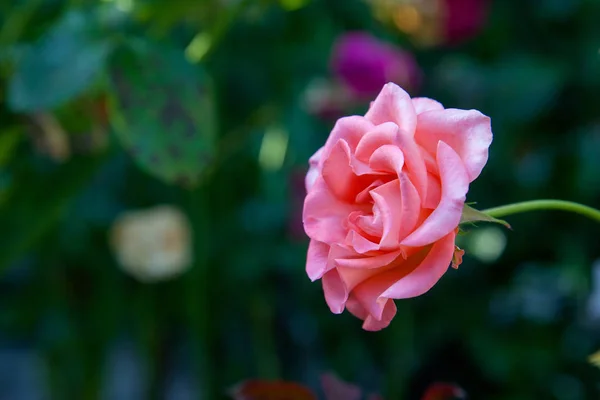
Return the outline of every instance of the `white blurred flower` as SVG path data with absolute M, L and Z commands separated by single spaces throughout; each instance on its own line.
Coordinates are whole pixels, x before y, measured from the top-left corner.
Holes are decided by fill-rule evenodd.
M 125 212 L 117 218 L 112 227 L 110 238 L 117 260 L 124 270 L 142 282 L 148 282 L 165 280 L 181 274 L 190 267 L 192 260 L 191 228 L 187 218 L 179 209 L 165 205 L 143 210 Z

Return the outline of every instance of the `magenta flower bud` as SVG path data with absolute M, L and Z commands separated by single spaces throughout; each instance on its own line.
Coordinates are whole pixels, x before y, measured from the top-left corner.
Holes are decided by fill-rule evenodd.
M 361 98 L 367 98 L 377 94 L 386 83 L 393 82 L 410 92 L 416 91 L 420 82 L 420 70 L 412 54 L 397 47 L 380 40 L 366 32 L 350 32 L 339 37 L 334 46 L 331 61 L 331 68 L 336 76 L 349 90 L 355 96 Z
M 487 19 L 487 13 L 489 5 L 489 0 L 444 0 L 445 13 L 444 17 L 445 41 L 450 44 L 457 43 L 470 38 L 478 34 L 483 28 Z

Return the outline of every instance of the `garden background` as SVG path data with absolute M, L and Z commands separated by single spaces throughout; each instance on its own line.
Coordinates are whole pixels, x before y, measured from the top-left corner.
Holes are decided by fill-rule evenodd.
M 324 142 L 338 116 L 364 112 L 375 95 L 357 84 L 392 79 L 414 95 L 436 98 L 447 107 L 477 109 L 492 118 L 494 138 L 485 172 L 472 185 L 467 199 L 482 208 L 535 198 L 561 198 L 600 207 L 600 1 L 594 0 L 255 0 L 16 0 L 0 4 L 0 246 L 0 399 L 220 399 L 230 387 L 247 379 L 282 379 L 304 383 L 318 392 L 322 373 L 331 372 L 387 399 L 418 399 L 431 381 L 454 381 L 474 399 L 597 399 L 600 394 L 600 371 L 586 360 L 600 345 L 600 227 L 584 218 L 559 212 L 539 212 L 509 217 L 513 230 L 483 224 L 460 239 L 467 255 L 457 271 L 451 269 L 431 291 L 421 297 L 397 302 L 398 314 L 389 327 L 376 333 L 362 331 L 361 321 L 348 314 L 332 315 L 324 302 L 320 283 L 311 283 L 303 270 L 308 241 L 302 230 L 303 179 L 308 159 Z M 357 31 L 369 39 L 340 55 L 340 41 Z M 123 226 L 133 218 L 142 225 L 132 237 Z

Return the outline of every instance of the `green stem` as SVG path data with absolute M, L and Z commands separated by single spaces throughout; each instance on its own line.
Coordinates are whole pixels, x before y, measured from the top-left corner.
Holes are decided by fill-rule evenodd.
M 504 217 L 510 215 L 531 211 L 544 210 L 559 210 L 573 212 L 585 216 L 598 222 L 600 222 L 600 210 L 587 206 L 573 202 L 560 200 L 535 200 L 531 201 L 526 201 L 482 210 L 483 213 L 496 218 Z

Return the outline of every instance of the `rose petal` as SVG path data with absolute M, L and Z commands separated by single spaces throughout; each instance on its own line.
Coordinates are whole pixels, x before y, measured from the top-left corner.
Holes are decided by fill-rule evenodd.
M 427 209 L 435 209 L 438 205 L 441 199 L 441 185 L 440 181 L 438 177 L 428 172 L 428 176 L 427 183 L 428 181 L 427 197 L 425 201 L 422 206 Z
M 410 298 L 419 296 L 430 290 L 439 280 L 447 270 L 453 259 L 455 247 L 454 243 L 456 234 L 452 232 L 443 238 L 435 243 L 421 264 L 409 274 L 387 289 L 381 296 L 389 298 L 398 299 Z
M 397 177 L 401 172 L 404 165 L 404 157 L 401 149 L 393 145 L 383 145 L 374 151 L 369 160 L 369 166 L 374 171 L 389 173 L 395 173 Z
M 364 175 L 357 175 L 352 166 L 352 157 L 351 150 L 348 144 L 344 139 L 340 139 L 331 149 L 329 153 L 322 162 L 322 177 L 334 195 L 339 199 L 348 202 L 352 202 L 356 197 L 374 178 Z
M 331 253 L 330 257 L 334 258 L 337 265 L 343 267 L 363 269 L 382 268 L 390 264 L 403 254 L 403 250 L 399 250 L 388 252 L 381 252 L 374 255 L 366 256 L 346 251 L 347 252 L 343 252 L 334 246 L 335 251 Z
M 374 151 L 384 145 L 395 144 L 399 128 L 394 122 L 387 122 L 373 128 L 364 135 L 359 142 L 356 148 L 355 155 L 356 158 L 364 162 L 368 162 Z
M 310 191 L 310 190 L 320 173 L 320 167 L 319 169 L 320 160 L 322 156 L 324 148 L 322 146 L 309 160 L 309 170 L 306 175 L 305 182 L 306 192 Z
M 419 218 L 421 200 L 418 191 L 405 174 L 400 174 L 400 183 L 402 202 L 401 200 L 400 224 L 398 236 L 398 241 L 402 240 L 415 229 L 417 223 Z
M 404 156 L 404 161 L 409 178 L 417 190 L 421 199 L 425 199 L 427 196 L 427 172 L 426 165 L 423 158 L 421 156 L 421 152 L 413 137 L 400 130 L 397 133 L 397 141 L 396 143 L 401 150 Z
M 383 310 L 380 318 L 378 319 L 371 315 L 366 318 L 363 324 L 362 328 L 367 331 L 377 331 L 381 330 L 385 328 L 389 325 L 396 314 L 397 308 L 393 300 L 388 299 L 383 306 Z
M 345 220 L 350 213 L 360 208 L 359 206 L 341 201 L 334 196 L 321 176 L 316 181 L 305 199 L 303 211 L 303 222 L 305 231 L 310 238 L 330 245 L 343 242 L 346 236 Z
M 382 272 L 358 284 L 353 290 L 353 294 L 356 298 L 375 319 L 381 319 L 387 299 L 382 296 L 383 293 L 397 282 L 403 279 L 420 265 L 428 254 L 428 249 L 425 248 L 405 259 L 398 259 L 393 265 Z
M 461 159 L 451 147 L 440 140 L 437 150 L 437 163 L 440 175 L 442 190 L 441 199 L 437 207 L 431 214 L 416 230 L 403 240 L 401 244 L 408 246 L 423 246 L 434 242 L 452 231 L 458 226 L 469 186 L 469 182 L 467 173 Z
M 365 134 L 359 143 L 356 149 L 355 156 L 358 160 L 368 161 L 376 150 L 384 145 L 393 145 L 398 147 L 402 153 L 406 169 L 420 196 L 424 199 L 427 195 L 427 170 L 423 159 L 420 155 L 421 151 L 412 136 L 401 130 L 394 123 L 383 123 Z
M 374 181 L 356 196 L 356 203 L 361 203 L 370 202 L 372 199 L 370 192 L 373 189 L 385 183 L 382 179 L 377 179 Z
M 462 159 L 469 176 L 469 183 L 479 176 L 488 159 L 488 149 L 492 141 L 492 134 L 490 118 L 475 110 L 444 109 L 446 110 L 424 112 L 418 115 L 418 122 L 415 137 L 416 141 L 431 154 L 435 154 L 439 140 L 448 144 Z
M 370 253 L 368 252 L 378 251 L 380 248 L 380 244 L 366 238 L 359 233 L 355 231 L 350 231 L 346 243 L 350 245 L 355 251 L 361 254 Z
M 414 107 L 410 96 L 402 89 L 398 86 L 392 83 L 387 83 L 383 88 L 365 115 L 365 118 L 377 125 L 387 122 L 394 122 L 403 130 L 409 134 L 414 135 L 417 119 Z
M 348 144 L 353 153 L 358 143 L 365 133 L 374 128 L 374 126 L 367 118 L 360 116 L 349 116 L 338 119 L 333 128 L 325 144 L 325 157 L 330 150 L 340 139 L 344 139 Z
M 339 274 L 340 279 L 344 284 L 346 289 L 350 294 L 356 286 L 369 279 L 376 275 L 381 273 L 380 269 L 366 269 L 352 268 L 338 267 L 337 270 Z M 382 268 L 385 270 L 387 268 Z
M 438 110 L 443 110 L 444 108 L 442 104 L 432 99 L 422 97 L 420 98 L 413 98 L 412 100 L 415 111 L 417 115 L 427 111 Z
M 339 273 L 336 269 L 332 269 L 323 275 L 322 279 L 322 283 L 326 302 L 333 314 L 341 314 L 344 310 L 346 301 L 348 298 L 348 292 L 343 282 L 340 278 Z
M 382 312 L 382 318 L 378 320 L 371 316 L 358 300 L 354 296 L 350 296 L 346 304 L 348 311 L 360 319 L 364 321 L 362 328 L 368 331 L 378 331 L 388 326 L 395 315 L 397 310 L 395 305 L 392 300 L 387 301 Z
M 454 249 L 455 232 L 452 232 L 431 246 L 429 250 L 425 249 L 413 255 L 399 265 L 366 279 L 354 287 L 351 297 L 358 301 L 366 312 L 375 320 L 383 320 L 386 307 L 390 299 L 402 299 L 420 296 L 432 288 L 439 280 L 447 270 L 452 260 Z
M 321 278 L 327 269 L 328 259 L 330 248 L 330 246 L 322 242 L 311 240 L 308 248 L 306 270 L 309 279 L 314 282 L 316 280 Z
M 394 180 L 383 185 L 371 191 L 371 195 L 380 211 L 383 224 L 383 231 L 380 243 L 380 249 L 387 250 L 398 248 L 400 242 L 399 237 L 401 226 L 401 218 L 402 198 L 400 188 L 400 184 L 398 180 Z

